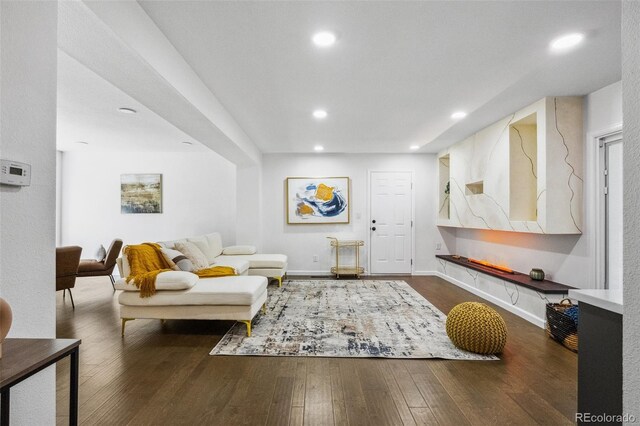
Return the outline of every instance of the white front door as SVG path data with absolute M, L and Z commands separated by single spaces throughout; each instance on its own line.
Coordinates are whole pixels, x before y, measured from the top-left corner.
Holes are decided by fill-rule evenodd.
M 374 274 L 410 274 L 412 270 L 412 172 L 371 172 L 370 177 L 370 272 Z

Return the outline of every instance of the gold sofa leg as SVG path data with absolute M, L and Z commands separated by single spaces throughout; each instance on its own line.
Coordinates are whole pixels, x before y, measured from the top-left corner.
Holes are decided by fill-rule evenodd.
M 266 301 L 262 306 L 262 313 L 265 314 L 266 314 L 267 310 Z
M 242 320 L 239 322 L 245 323 L 247 328 L 247 337 L 251 337 L 251 320 Z
M 276 277 L 276 281 L 277 280 L 279 284 L 278 283 L 278 287 L 281 287 L 282 285 L 282 278 L 284 277 Z
M 127 321 L 130 321 L 135 319 L 133 318 L 122 318 L 121 335 L 123 337 L 124 337 L 125 329 L 125 325 Z

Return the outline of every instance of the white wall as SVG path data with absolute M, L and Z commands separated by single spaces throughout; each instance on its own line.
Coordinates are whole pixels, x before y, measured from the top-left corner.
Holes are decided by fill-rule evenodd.
M 625 118 L 624 141 L 624 190 L 625 194 L 624 213 L 624 227 L 625 231 L 624 250 L 624 305 L 623 328 L 623 386 L 624 392 L 623 411 L 635 415 L 636 419 L 640 418 L 640 338 L 640 273 L 640 261 L 638 257 L 640 250 L 640 184 L 640 123 L 638 119 L 640 115 L 640 25 L 640 3 L 633 1 L 624 1 L 623 6 L 622 22 L 623 92 L 623 106 Z
M 55 170 L 57 45 L 57 2 L 11 2 L 1 1 L 0 6 L 1 57 L 0 62 L 0 149 L 2 158 L 28 163 L 32 166 L 31 186 L 25 187 L 0 186 L 0 294 L 12 307 L 14 322 L 8 337 L 28 337 L 55 338 Z M 55 424 L 55 367 L 50 367 L 11 389 L 11 425 L 38 425 Z
M 62 151 L 56 151 L 56 219 L 55 224 L 56 246 L 61 246 L 61 241 L 62 236 L 61 231 L 62 209 Z
M 265 251 L 287 253 L 289 260 L 289 273 L 327 274 L 333 263 L 327 235 L 345 239 L 355 238 L 367 241 L 369 236 L 368 181 L 369 171 L 413 171 L 415 199 L 415 247 L 414 268 L 417 273 L 435 270 L 435 244 L 446 239 L 452 245 L 452 238 L 448 229 L 438 230 L 435 225 L 436 213 L 436 160 L 434 155 L 409 154 L 387 155 L 382 154 L 352 155 L 311 154 L 271 154 L 263 156 L 263 243 Z M 285 178 L 297 176 L 347 176 L 351 178 L 351 220 L 350 224 L 328 225 L 287 225 L 285 210 Z M 367 259 L 368 246 L 362 252 L 363 259 Z M 319 255 L 319 262 L 313 262 L 313 255 Z
M 236 212 L 236 167 L 212 151 L 192 153 L 134 152 L 63 152 L 62 159 L 62 213 L 61 228 L 63 245 L 80 245 L 83 249 L 83 257 L 92 257 L 101 243 L 107 247 L 113 238 L 122 238 L 126 244 L 135 244 L 147 241 L 156 241 L 180 238 L 216 231 L 221 232 L 224 245 L 235 244 Z M 163 214 L 121 214 L 120 209 L 120 175 L 129 173 L 161 173 L 163 185 Z
M 237 178 L 236 183 L 236 212 L 237 216 L 236 231 L 236 244 L 253 245 L 257 247 L 258 251 L 262 251 L 262 226 L 261 226 L 263 206 L 262 177 L 262 164 L 255 166 L 238 166 L 236 174 Z
M 542 268 L 552 280 L 579 288 L 596 288 L 595 255 L 595 198 L 591 190 L 595 177 L 594 169 L 598 151 L 592 138 L 622 123 L 622 82 L 618 82 L 585 96 L 585 157 L 585 205 L 584 210 L 585 225 L 582 235 L 542 235 L 465 229 L 457 228 L 456 233 L 456 252 L 460 255 L 486 259 L 493 262 L 510 265 L 513 269 L 523 272 L 527 272 L 534 267 Z

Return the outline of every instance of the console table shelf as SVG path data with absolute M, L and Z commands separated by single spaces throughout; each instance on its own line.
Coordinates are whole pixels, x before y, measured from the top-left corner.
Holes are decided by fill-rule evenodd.
M 0 391 L 1 395 L 0 424 L 4 426 L 9 426 L 10 402 L 10 388 L 17 384 L 66 357 L 70 356 L 69 417 L 69 424 L 75 426 L 78 422 L 78 397 L 79 375 L 79 346 L 82 341 L 75 339 L 46 339 L 10 338 L 3 342 L 3 355 L 0 359 Z
M 469 262 L 468 258 L 462 257 L 457 258 L 451 255 L 436 255 L 437 258 L 495 277 L 509 282 L 518 285 L 531 289 L 544 294 L 567 294 L 569 290 L 575 288 L 569 286 L 548 280 L 538 281 L 531 279 L 529 275 L 514 271 L 513 273 L 504 272 L 475 263 Z

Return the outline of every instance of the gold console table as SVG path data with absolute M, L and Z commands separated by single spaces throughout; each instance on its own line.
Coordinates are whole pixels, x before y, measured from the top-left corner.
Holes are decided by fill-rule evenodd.
M 364 268 L 360 266 L 360 254 L 359 256 L 360 247 L 364 246 L 364 241 L 360 240 L 339 240 L 334 237 L 326 237 L 331 240 L 331 247 L 335 248 L 336 255 L 335 260 L 335 266 L 331 268 L 331 273 L 335 275 L 337 279 L 342 275 L 355 275 L 358 279 L 364 272 Z M 355 265 L 347 266 L 342 266 L 340 262 L 340 248 L 344 247 L 353 247 L 355 252 Z

